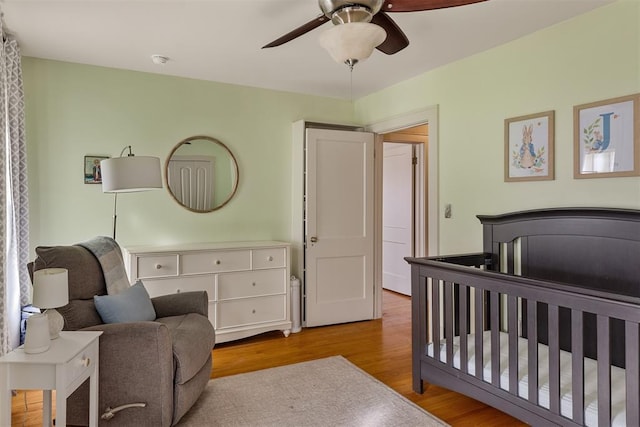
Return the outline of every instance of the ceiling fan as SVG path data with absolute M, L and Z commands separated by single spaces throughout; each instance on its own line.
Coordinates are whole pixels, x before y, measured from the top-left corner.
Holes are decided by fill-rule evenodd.
M 357 22 L 368 22 L 375 24 L 384 29 L 387 35 L 386 39 L 375 48 L 388 55 L 395 54 L 409 45 L 409 40 L 399 27 L 388 14 L 392 12 L 414 12 L 460 6 L 481 2 L 487 0 L 357 0 L 353 1 L 337 0 L 318 0 L 319 6 L 323 14 L 266 45 L 262 48 L 269 48 L 279 46 L 303 35 L 329 21 L 336 25 Z

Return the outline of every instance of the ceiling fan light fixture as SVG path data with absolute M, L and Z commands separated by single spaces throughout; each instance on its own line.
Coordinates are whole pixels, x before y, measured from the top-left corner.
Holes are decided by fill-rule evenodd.
M 356 5 L 352 5 L 354 6 L 344 7 L 335 11 L 331 16 L 332 23 L 336 25 L 354 22 L 371 22 L 372 16 L 371 10 L 368 8 Z
M 322 33 L 319 38 L 319 42 L 322 47 L 326 49 L 334 60 L 339 63 L 345 63 L 351 66 L 366 59 L 372 54 L 373 50 L 385 40 L 387 35 L 384 29 L 377 25 L 369 23 L 359 22 L 353 22 L 335 26 Z

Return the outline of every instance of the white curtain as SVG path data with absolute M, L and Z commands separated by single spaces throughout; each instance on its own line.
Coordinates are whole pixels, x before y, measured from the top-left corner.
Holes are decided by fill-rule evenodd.
M 24 125 L 24 100 L 20 51 L 17 41 L 4 31 L 2 20 L 0 18 L 0 34 L 2 38 L 2 48 L 0 52 L 0 139 L 2 146 L 0 153 L 0 257 L 1 261 L 0 272 L 0 356 L 19 345 L 21 311 L 21 307 L 29 302 L 30 282 L 26 268 L 29 255 L 29 238 L 26 148 Z

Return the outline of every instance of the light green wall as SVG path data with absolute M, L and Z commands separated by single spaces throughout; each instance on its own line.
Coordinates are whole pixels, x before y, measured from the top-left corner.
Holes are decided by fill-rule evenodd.
M 291 216 L 291 124 L 300 119 L 321 122 L 370 124 L 435 105 L 439 106 L 439 193 L 440 213 L 445 203 L 453 204 L 453 219 L 440 219 L 440 253 L 480 250 L 481 228 L 474 215 L 557 206 L 608 206 L 640 208 L 640 177 L 573 180 L 573 105 L 640 92 L 640 1 L 622 0 L 566 22 L 420 76 L 351 103 L 344 101 L 171 77 L 28 58 L 23 59 L 25 84 L 31 215 L 31 245 L 72 243 L 110 233 L 113 197 L 100 192 L 100 186 L 82 184 L 83 155 L 118 155 L 124 145 L 132 145 L 136 154 L 159 156 L 163 162 L 175 143 L 191 135 L 211 135 L 229 146 L 239 160 L 240 182 L 237 198 L 218 212 L 196 215 L 176 205 L 164 190 L 119 196 L 118 240 L 124 245 L 220 240 L 289 239 Z M 556 177 L 555 181 L 503 183 L 503 119 L 549 110 L 556 111 Z
M 117 156 L 125 145 L 132 145 L 135 154 L 160 157 L 163 163 L 175 144 L 189 136 L 206 135 L 219 139 L 231 149 L 239 162 L 240 182 L 236 197 L 221 210 L 206 214 L 195 214 L 177 205 L 164 189 L 140 193 L 123 194 L 118 197 L 118 240 L 123 245 L 258 239 L 289 239 L 291 215 L 291 125 L 301 119 L 333 123 L 350 123 L 353 115 L 352 102 L 172 77 L 30 58 L 23 58 L 30 201 L 31 246 L 74 243 L 99 235 L 111 235 L 113 195 L 103 194 L 100 185 L 83 184 L 83 159 L 85 155 Z
M 440 253 L 451 253 L 481 250 L 481 228 L 475 214 L 494 214 L 518 210 L 562 206 L 608 206 L 640 209 L 640 177 L 573 180 L 573 106 L 581 104 L 640 92 L 640 2 L 623 0 L 499 47 L 435 70 L 356 101 L 356 120 L 365 123 L 372 123 L 435 105 L 439 106 L 439 171 Z M 555 157 L 556 179 L 552 181 L 503 183 L 504 119 L 555 109 Z M 447 202 L 453 204 L 453 219 L 444 219 L 442 213 Z

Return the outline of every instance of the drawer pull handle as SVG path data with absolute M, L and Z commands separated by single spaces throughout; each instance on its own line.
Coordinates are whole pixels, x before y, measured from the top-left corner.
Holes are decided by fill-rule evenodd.
M 255 281 L 254 283 L 253 281 L 252 286 L 255 287 L 256 285 Z
M 252 314 L 255 314 L 256 312 L 256 311 L 254 308 L 252 311 Z
M 268 256 L 267 261 L 273 261 L 273 256 Z
M 159 270 L 160 269 L 162 268 L 162 265 L 158 263 L 159 264 L 155 264 L 155 268 Z
M 86 367 L 90 366 L 91 360 L 91 359 L 87 357 L 88 358 L 83 358 L 81 361 L 81 366 Z
M 179 288 L 177 288 L 176 291 L 176 293 L 181 293 L 181 289 Z
M 220 265 L 221 263 L 221 261 L 219 260 L 215 260 L 215 265 Z

